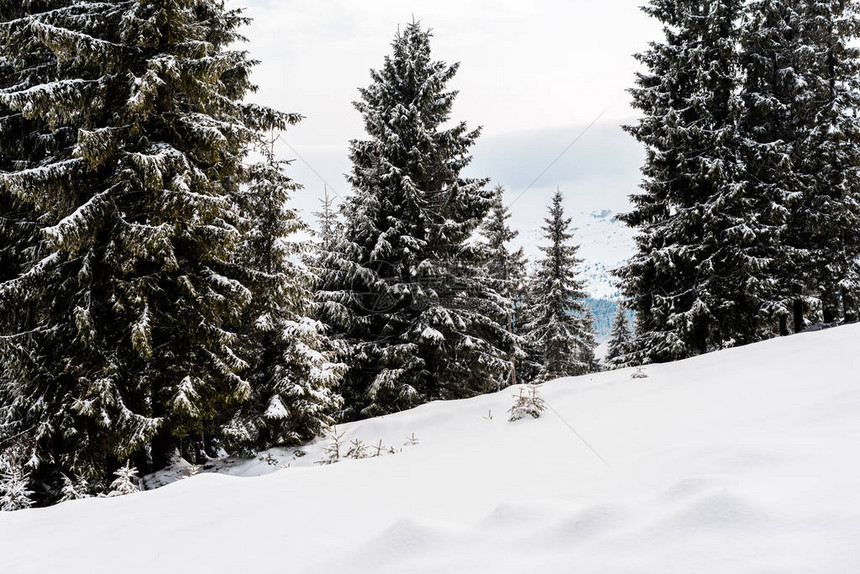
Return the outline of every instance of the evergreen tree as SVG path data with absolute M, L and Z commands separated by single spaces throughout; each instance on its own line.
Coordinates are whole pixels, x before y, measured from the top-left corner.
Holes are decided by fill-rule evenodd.
M 621 368 L 627 366 L 627 356 L 630 351 L 631 337 L 631 333 L 627 317 L 627 310 L 623 302 L 619 302 L 616 313 L 614 318 L 605 360 L 606 365 L 611 368 Z
M 338 212 L 335 206 L 334 198 L 331 197 L 326 186 L 324 197 L 320 200 L 321 204 L 321 210 L 314 213 L 318 223 L 318 228 L 317 235 L 319 239 L 318 250 L 323 255 L 330 252 L 339 241 L 343 233 L 343 226 L 338 216 Z
M 61 492 L 60 502 L 83 499 L 89 497 L 89 489 L 90 487 L 86 479 L 80 478 L 74 480 L 63 474 L 63 484 Z
M 32 507 L 34 503 L 32 499 L 33 492 L 29 488 L 29 477 L 19 469 L 17 469 L 8 474 L 0 474 L 0 511 L 11 511 L 24 510 Z
M 318 279 L 300 260 L 306 253 L 306 243 L 293 242 L 290 236 L 307 229 L 294 210 L 288 207 L 290 193 L 299 188 L 284 172 L 285 163 L 275 159 L 274 136 L 256 146 L 264 159 L 250 168 L 250 184 L 241 199 L 247 228 L 238 258 L 247 276 L 243 281 L 253 293 L 253 302 L 246 308 L 243 323 L 250 328 L 244 348 L 251 366 L 245 375 L 252 388 L 251 397 L 232 418 L 225 429 L 232 445 L 242 451 L 251 452 L 285 444 L 297 444 L 317 436 L 322 429 L 333 422 L 331 416 L 342 404 L 334 389 L 346 367 L 334 361 L 333 349 L 322 324 L 310 318 L 314 313 L 312 291 Z
M 553 197 L 545 223 L 542 228 L 547 245 L 539 247 L 544 255 L 539 261 L 537 270 L 531 281 L 533 304 L 528 310 L 528 321 L 525 326 L 527 343 L 539 352 L 541 364 L 538 380 L 543 381 L 564 377 L 585 374 L 592 369 L 594 342 L 593 323 L 589 321 L 585 304 L 584 282 L 577 278 L 578 267 L 583 261 L 577 257 L 578 246 L 571 244 L 573 236 L 569 230 L 572 219 L 564 216 L 562 192 L 558 189 Z
M 511 229 L 508 221 L 512 215 L 504 203 L 504 188 L 500 185 L 494 189 L 494 197 L 489 215 L 482 225 L 481 230 L 485 239 L 485 276 L 491 290 L 500 296 L 499 304 L 508 308 L 504 326 L 511 333 L 520 335 L 522 330 L 522 318 L 521 314 L 526 288 L 526 262 L 522 247 L 514 250 L 508 246 L 518 235 L 518 231 Z M 514 365 L 510 372 L 510 377 L 505 384 L 518 384 L 518 365 L 524 357 L 518 356 L 513 358 Z
M 791 250 L 805 249 L 808 256 L 791 267 L 788 275 L 795 283 L 804 282 L 803 294 L 814 297 L 816 307 L 795 305 L 795 329 L 800 330 L 805 324 L 800 312 L 821 309 L 815 318 L 831 324 L 842 319 L 850 322 L 857 321 L 860 289 L 860 178 L 860 120 L 857 113 L 860 108 L 860 51 L 856 42 L 860 34 L 857 3 L 847 0 L 806 0 L 800 3 L 803 9 L 802 46 L 801 84 L 806 88 L 796 107 L 804 129 L 795 147 L 794 166 L 804 180 L 797 203 L 793 206 L 786 241 Z
M 643 193 L 632 197 L 634 209 L 620 218 L 638 230 L 636 254 L 621 271 L 623 291 L 639 320 L 636 345 L 643 360 L 662 361 L 679 359 L 717 348 L 759 340 L 761 324 L 774 305 L 773 281 L 768 271 L 778 218 L 760 205 L 770 199 L 747 193 L 739 127 L 743 108 L 739 93 L 739 46 L 742 3 L 738 0 L 715 0 L 707 2 L 653 0 L 644 11 L 664 24 L 665 42 L 651 44 L 650 49 L 638 57 L 648 70 L 637 77 L 637 87 L 632 90 L 634 106 L 645 114 L 638 124 L 626 129 L 646 146 Z
M 583 320 L 584 330 L 580 355 L 580 359 L 588 368 L 588 373 L 596 373 L 601 371 L 601 366 L 600 361 L 596 355 L 596 349 L 598 345 L 596 338 L 595 323 L 595 318 L 590 308 L 584 304 Z
M 362 100 L 354 105 L 362 115 L 369 139 L 351 141 L 350 154 L 353 166 L 349 179 L 355 193 L 345 204 L 345 234 L 333 253 L 327 257 L 322 310 L 325 321 L 334 325 L 347 345 L 350 368 L 342 387 L 346 405 L 344 417 L 373 416 L 410 407 L 427 400 L 468 397 L 495 387 L 507 373 L 516 338 L 504 328 L 507 308 L 480 278 L 480 249 L 470 240 L 491 207 L 492 193 L 484 188 L 486 180 L 464 179 L 459 173 L 471 160 L 469 150 L 479 135 L 479 130 L 470 131 L 463 122 L 444 129 L 457 93 L 445 89 L 459 67 L 431 60 L 430 33 L 414 22 L 397 35 L 381 69 L 372 73 L 372 84 L 359 92 Z
M 137 475 L 138 470 L 127 461 L 125 465 L 121 467 L 114 473 L 116 477 L 110 486 L 111 489 L 108 495 L 112 497 L 123 496 L 136 493 L 140 490 L 138 486 L 139 480 Z
M 40 1 L 0 3 L 0 42 L 4 47 L 0 73 L 0 199 L 3 257 L 13 262 L 0 270 L 0 366 L 4 432 L 26 432 L 30 451 L 25 457 L 35 485 L 48 485 L 39 500 L 49 500 L 59 492 L 62 473 L 102 479 L 128 457 L 147 469 L 165 464 L 174 450 L 189 438 L 216 434 L 219 414 L 251 395 L 250 383 L 241 375 L 248 365 L 241 357 L 240 321 L 253 293 L 237 279 L 243 274 L 235 259 L 242 238 L 236 197 L 247 176 L 242 166 L 248 145 L 261 130 L 286 128 L 292 117 L 240 101 L 249 90 L 250 61 L 245 53 L 231 48 L 245 19 L 218 0 L 172 0 L 117 2 Z
M 800 299 L 806 286 L 802 274 L 810 255 L 807 246 L 797 245 L 790 249 L 786 242 L 790 214 L 796 207 L 806 183 L 797 169 L 799 148 L 797 144 L 804 134 L 802 103 L 806 98 L 802 69 L 809 65 L 804 51 L 800 50 L 803 21 L 802 0 L 759 0 L 748 5 L 741 38 L 741 62 L 744 72 L 742 90 L 744 109 L 742 123 L 742 153 L 747 167 L 745 195 L 759 199 L 758 205 L 749 209 L 749 217 L 760 219 L 769 214 L 773 226 L 770 234 L 758 238 L 774 288 L 774 299 L 767 313 L 779 322 L 779 329 L 782 334 L 788 334 L 787 320 L 793 312 L 797 321 L 801 320 L 802 303 Z
M 0 511 L 13 511 L 26 509 L 32 507 L 34 503 L 32 496 L 33 492 L 30 488 L 30 478 L 25 470 L 25 464 L 21 457 L 26 453 L 21 441 L 9 441 L 4 450 L 0 452 Z

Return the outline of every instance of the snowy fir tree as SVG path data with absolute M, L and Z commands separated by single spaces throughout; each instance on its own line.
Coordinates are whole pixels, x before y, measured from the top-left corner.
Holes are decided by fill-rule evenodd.
M 100 480 L 130 457 L 144 470 L 163 466 L 183 441 L 217 435 L 223 413 L 252 395 L 251 383 L 241 375 L 249 364 L 242 356 L 241 319 L 254 293 L 238 279 L 244 275 L 236 259 L 242 240 L 238 195 L 248 176 L 242 162 L 261 130 L 284 129 L 294 117 L 240 101 L 252 88 L 248 77 L 253 61 L 233 46 L 246 19 L 217 0 L 174 0 L 115 2 L 44 1 L 40 2 L 0 2 L 0 147 L 0 233 L 2 237 L 0 276 L 0 402 L 3 406 L 0 433 L 25 433 L 30 451 L 25 459 L 41 502 L 57 499 L 64 474 Z
M 774 228 L 779 222 L 779 209 L 774 216 L 766 205 L 768 198 L 746 193 L 740 129 L 743 108 L 739 92 L 740 65 L 739 44 L 743 3 L 738 0 L 718 0 L 707 2 L 653 0 L 644 10 L 664 25 L 665 42 L 652 44 L 649 50 L 637 57 L 648 70 L 640 75 L 632 92 L 634 106 L 644 113 L 642 120 L 626 129 L 647 148 L 642 194 L 632 196 L 633 210 L 620 218 L 637 229 L 637 252 L 620 272 L 623 291 L 637 317 L 636 345 L 640 360 L 663 361 L 683 358 L 717 348 L 750 342 L 760 338 L 760 324 L 775 298 L 769 270 Z
M 514 398 L 514 403 L 508 412 L 509 416 L 509 422 L 515 422 L 529 417 L 535 419 L 540 417 L 547 407 L 546 403 L 539 393 L 539 385 L 530 384 L 519 387 L 519 393 Z
M 849 0 L 808 0 L 803 3 L 802 51 L 801 84 L 807 88 L 795 108 L 803 123 L 803 136 L 795 143 L 794 164 L 804 181 L 799 199 L 792 207 L 785 242 L 791 251 L 805 250 L 806 257 L 788 267 L 784 276 L 791 280 L 796 294 L 798 283 L 802 283 L 800 303 L 812 296 L 815 304 L 802 306 L 796 303 L 793 307 L 795 331 L 800 330 L 808 319 L 830 324 L 840 321 L 854 322 L 858 319 L 860 279 L 860 177 L 860 118 L 857 113 L 860 108 L 860 49 L 856 46 L 860 33 L 860 5 Z
M 457 92 L 445 89 L 459 67 L 431 59 L 430 33 L 414 22 L 397 34 L 382 69 L 372 72 L 372 84 L 360 91 L 361 100 L 355 104 L 363 119 L 368 139 L 350 142 L 350 156 L 353 166 L 348 179 L 354 190 L 343 209 L 346 216 L 344 237 L 325 261 L 322 314 L 347 345 L 350 368 L 344 380 L 345 418 L 371 416 L 404 409 L 428 400 L 468 397 L 495 387 L 507 377 L 516 339 L 505 327 L 508 308 L 480 277 L 481 249 L 470 240 L 491 207 L 493 193 L 485 188 L 485 180 L 461 178 L 460 172 L 472 160 L 469 151 L 480 134 L 460 122 L 446 127 Z
M 334 199 L 330 194 L 326 185 L 323 198 L 320 199 L 321 206 L 319 211 L 314 213 L 317 220 L 318 228 L 316 234 L 319 240 L 317 248 L 321 254 L 329 253 L 339 241 L 343 233 L 343 227 Z
M 138 470 L 127 461 L 126 464 L 115 471 L 115 479 L 111 484 L 108 496 L 112 497 L 129 495 L 139 492 L 139 486 Z
M 511 215 L 504 203 L 504 188 L 499 185 L 494 190 L 494 195 L 491 212 L 480 228 L 484 238 L 485 277 L 491 290 L 500 295 L 499 304 L 506 306 L 508 310 L 505 319 L 505 328 L 511 333 L 521 335 L 522 327 L 521 313 L 527 286 L 526 260 L 522 248 L 514 249 L 509 244 L 519 235 L 518 231 L 511 229 L 509 222 Z M 507 384 L 514 385 L 518 383 L 517 364 L 525 357 L 512 357 L 513 364 Z
M 19 468 L 6 474 L 0 473 L 0 511 L 11 511 L 24 510 L 32 507 L 34 503 L 32 497 L 33 493 L 29 488 L 29 477 Z
M 61 492 L 60 502 L 65 502 L 73 500 L 78 500 L 90 497 L 90 486 L 86 479 L 81 477 L 77 477 L 73 479 L 63 474 L 63 484 Z
M 750 217 L 763 218 L 770 212 L 771 234 L 759 236 L 760 245 L 766 240 L 770 250 L 761 252 L 768 264 L 770 277 L 775 291 L 769 314 L 778 322 L 780 334 L 788 334 L 787 322 L 790 314 L 796 318 L 795 329 L 800 331 L 803 303 L 800 298 L 805 287 L 800 272 L 806 267 L 802 262 L 808 260 L 808 248 L 799 245 L 789 251 L 785 239 L 792 204 L 797 205 L 805 183 L 796 168 L 800 147 L 795 144 L 804 137 L 803 115 L 800 111 L 801 102 L 806 98 L 802 70 L 809 64 L 807 55 L 796 47 L 800 45 L 803 26 L 803 14 L 800 0 L 762 0 L 751 3 L 743 24 L 741 40 L 741 62 L 743 71 L 742 98 L 744 106 L 742 123 L 742 153 L 747 166 L 745 196 L 760 199 L 759 205 L 749 208 Z M 788 275 L 780 274 L 781 270 L 789 270 Z
M 271 137 L 256 146 L 263 159 L 250 167 L 250 184 L 241 196 L 244 220 L 248 228 L 243 234 L 245 238 L 238 258 L 246 275 L 242 281 L 253 292 L 252 303 L 246 308 L 243 323 L 250 328 L 244 348 L 251 366 L 244 375 L 251 385 L 251 396 L 227 424 L 225 430 L 231 446 L 246 453 L 265 449 L 275 445 L 296 444 L 311 439 L 333 421 L 331 415 L 340 408 L 341 401 L 334 389 L 346 367 L 334 360 L 334 350 L 321 323 L 311 318 L 313 302 L 312 293 L 318 278 L 300 260 L 306 253 L 306 243 L 295 242 L 291 236 L 306 229 L 297 213 L 288 207 L 290 193 L 298 187 L 284 172 L 285 163 L 276 160 L 274 148 L 277 137 Z
M 0 511 L 11 511 L 22 510 L 32 507 L 34 503 L 32 496 L 34 494 L 30 489 L 30 480 L 25 470 L 25 464 L 21 458 L 26 451 L 20 441 L 16 440 L 11 444 L 7 444 L 5 449 L 0 453 Z
M 573 235 L 569 230 L 572 219 L 564 216 L 562 191 L 557 190 L 553 196 L 548 215 L 542 228 L 546 245 L 539 246 L 543 255 L 531 280 L 531 304 L 527 311 L 527 321 L 524 325 L 526 344 L 539 352 L 540 368 L 538 378 L 541 382 L 563 377 L 580 375 L 589 372 L 593 366 L 595 335 L 583 301 L 586 297 L 583 281 L 578 278 L 578 267 L 583 261 L 577 257 L 579 247 L 572 243 Z
M 630 351 L 631 338 L 632 336 L 627 316 L 627 310 L 623 302 L 619 302 L 612 326 L 605 359 L 605 363 L 608 367 L 613 369 L 620 368 L 627 366 L 628 357 L 627 356 Z
M 639 361 L 666 361 L 803 329 L 809 318 L 829 322 L 856 319 L 858 204 L 857 171 L 860 148 L 857 141 L 858 54 L 851 43 L 858 33 L 854 3 L 796 0 L 669 2 L 654 0 L 645 11 L 664 24 L 665 39 L 638 57 L 648 70 L 639 76 L 631 94 L 644 119 L 628 129 L 646 148 L 644 192 L 633 197 L 634 209 L 621 218 L 639 231 L 636 254 L 621 271 L 624 292 L 637 316 L 635 343 Z

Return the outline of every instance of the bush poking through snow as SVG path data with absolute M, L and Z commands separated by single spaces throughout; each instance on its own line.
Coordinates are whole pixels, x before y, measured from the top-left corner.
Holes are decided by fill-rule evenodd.
M 513 405 L 509 411 L 509 422 L 514 422 L 527 417 L 535 418 L 539 418 L 543 412 L 547 408 L 545 402 L 540 396 L 538 390 L 538 385 L 526 385 L 519 388 L 519 394 L 514 396 L 515 400 Z
M 30 508 L 34 505 L 31 497 L 33 493 L 29 488 L 29 477 L 19 468 L 15 468 L 8 471 L 4 471 L 0 476 L 0 511 L 16 511 Z
M 196 476 L 200 473 L 200 465 L 193 464 L 187 468 L 186 474 L 179 477 L 180 480 L 182 480 Z
M 373 458 L 378 457 L 382 455 L 385 450 L 382 439 L 380 439 L 377 445 L 375 445 L 371 448 L 375 451 L 372 456 Z M 388 452 L 393 452 L 393 450 L 392 450 Z
M 328 433 L 330 442 L 325 448 L 324 450 L 326 457 L 317 462 L 320 464 L 332 464 L 340 461 L 341 457 L 342 443 L 345 432 L 338 432 L 337 427 L 335 426 L 331 426 Z
M 85 478 L 77 476 L 73 480 L 64 474 L 63 477 L 63 486 L 61 492 L 60 502 L 64 502 L 82 499 L 90 497 L 89 489 L 90 490 L 89 484 Z
M 648 378 L 647 374 L 642 367 L 638 367 L 631 375 L 631 379 L 641 379 Z
M 363 441 L 359 439 L 355 439 L 350 442 L 350 447 L 347 452 L 346 455 L 347 458 L 358 459 L 363 459 L 368 457 L 368 447 Z
M 125 465 L 121 467 L 114 473 L 117 478 L 111 483 L 111 490 L 108 496 L 111 497 L 122 496 L 132 494 L 139 492 L 137 471 L 137 468 L 131 466 L 128 460 Z

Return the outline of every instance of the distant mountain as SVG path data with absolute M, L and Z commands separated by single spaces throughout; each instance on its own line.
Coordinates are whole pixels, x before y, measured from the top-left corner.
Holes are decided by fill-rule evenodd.
M 611 332 L 613 322 L 619 302 L 617 300 L 605 299 L 598 299 L 590 297 L 585 300 L 586 307 L 588 307 L 595 319 L 594 325 L 598 336 L 598 341 L 603 341 L 608 340 Z M 633 312 L 628 310 L 627 314 L 629 323 L 632 328 Z
M 623 264 L 634 251 L 634 231 L 617 219 L 616 213 L 607 208 L 593 211 L 582 211 L 569 213 L 573 220 L 571 230 L 574 234 L 574 241 L 580 245 L 579 256 L 584 260 L 582 276 L 585 280 L 587 294 L 596 299 L 617 300 L 620 294 L 612 272 Z M 521 232 L 519 239 L 528 258 L 533 261 L 541 255 L 538 246 L 542 241 L 542 234 L 540 228 L 542 221 L 536 214 L 528 222 L 520 221 L 520 229 L 528 230 Z

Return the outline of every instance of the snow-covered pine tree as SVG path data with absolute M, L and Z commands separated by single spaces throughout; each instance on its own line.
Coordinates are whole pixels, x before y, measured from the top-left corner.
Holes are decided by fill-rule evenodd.
M 271 136 L 256 146 L 263 159 L 249 168 L 250 184 L 242 194 L 242 208 L 247 229 L 243 229 L 244 240 L 238 259 L 246 275 L 242 280 L 253 293 L 253 302 L 246 308 L 243 323 L 247 326 L 245 352 L 251 365 L 245 376 L 251 386 L 251 396 L 224 428 L 229 442 L 237 450 L 251 452 L 285 444 L 296 444 L 311 439 L 333 422 L 331 415 L 341 407 L 341 401 L 334 389 L 346 368 L 334 360 L 334 351 L 321 323 L 311 318 L 314 310 L 312 292 L 318 277 L 300 260 L 307 251 L 307 243 L 295 241 L 292 236 L 307 229 L 296 212 L 288 206 L 291 193 L 299 188 L 285 173 L 286 162 L 276 160 L 274 147 L 277 137 Z
M 773 298 L 769 278 L 763 270 L 774 223 L 760 217 L 756 198 L 745 195 L 744 163 L 740 153 L 739 45 L 742 4 L 739 0 L 716 0 L 708 2 L 653 0 L 644 10 L 664 25 L 665 41 L 654 43 L 638 57 L 648 70 L 637 77 L 637 86 L 632 90 L 634 106 L 643 112 L 643 119 L 627 130 L 647 147 L 642 193 L 631 197 L 635 209 L 620 218 L 638 231 L 637 252 L 620 272 L 622 289 L 638 318 L 636 343 L 642 360 L 663 361 L 682 358 L 717 348 L 757 340 L 764 310 Z
M 788 334 L 787 320 L 792 313 L 797 321 L 801 321 L 803 304 L 801 296 L 806 286 L 803 275 L 810 253 L 806 246 L 798 245 L 792 248 L 786 244 L 789 215 L 798 202 L 806 183 L 796 168 L 800 148 L 796 143 L 802 139 L 805 128 L 801 106 L 806 97 L 802 70 L 809 65 L 808 54 L 800 50 L 803 20 L 802 0 L 757 0 L 748 4 L 741 32 L 741 63 L 743 71 L 742 95 L 743 107 L 741 150 L 747 168 L 744 196 L 757 201 L 757 205 L 749 209 L 750 217 L 769 221 L 772 225 L 769 234 L 759 236 L 761 262 L 769 274 L 773 294 L 766 313 L 778 322 L 780 334 Z
M 522 319 L 521 312 L 527 287 L 526 280 L 526 260 L 522 248 L 514 249 L 508 245 L 518 236 L 518 231 L 510 229 L 509 221 L 511 214 L 504 202 L 504 188 L 499 184 L 494 190 L 493 202 L 489 215 L 480 228 L 484 237 L 485 276 L 491 289 L 501 297 L 499 303 L 507 307 L 508 311 L 505 320 L 505 328 L 511 333 L 520 335 L 522 331 Z M 525 356 L 516 356 L 512 358 L 514 365 L 510 372 L 510 376 L 505 382 L 505 386 L 518 384 L 517 365 Z
M 29 488 L 29 477 L 19 468 L 7 474 L 0 473 L 0 511 L 11 511 L 24 510 L 32 507 L 34 503 L 32 496 L 34 494 Z
M 83 499 L 90 496 L 89 491 L 90 487 L 86 479 L 79 477 L 73 479 L 63 474 L 63 485 L 61 491 L 60 502 L 64 502 Z
M 486 180 L 461 178 L 460 172 L 472 160 L 469 151 L 480 133 L 459 122 L 446 128 L 457 92 L 445 89 L 459 67 L 431 59 L 430 33 L 414 22 L 397 34 L 382 69 L 372 72 L 372 84 L 360 91 L 361 100 L 354 105 L 362 115 L 369 139 L 352 141 L 349 152 L 353 165 L 349 180 L 355 192 L 345 205 L 345 237 L 326 259 L 322 312 L 326 322 L 335 325 L 348 346 L 350 369 L 341 388 L 346 402 L 345 418 L 371 416 L 411 407 L 425 400 L 463 398 L 494 388 L 509 370 L 515 339 L 504 327 L 507 310 L 481 279 L 479 248 L 470 240 L 491 207 L 492 193 L 484 188 Z
M 246 176 L 242 164 L 248 144 L 261 130 L 286 128 L 290 117 L 240 101 L 249 90 L 250 61 L 245 53 L 231 48 L 245 19 L 218 0 L 174 0 L 115 2 L 44 1 L 40 2 L 2 2 L 0 85 L 0 209 L 13 214 L 19 261 L 1 271 L 0 295 L 3 428 L 26 433 L 31 450 L 26 458 L 35 483 L 49 488 L 37 494 L 41 502 L 57 497 L 64 473 L 102 479 L 128 457 L 147 469 L 165 463 L 182 438 L 216 432 L 216 418 L 230 405 L 248 398 L 251 388 L 241 373 L 247 366 L 237 351 L 239 322 L 252 293 L 236 278 L 241 274 L 234 261 L 240 239 L 235 197 Z
M 860 301 L 860 176 L 860 81 L 860 49 L 856 46 L 860 33 L 860 4 L 847 0 L 807 0 L 801 3 L 803 19 L 801 39 L 803 62 L 799 67 L 800 83 L 805 89 L 794 110 L 805 128 L 795 146 L 794 167 L 804 180 L 799 199 L 792 207 L 786 242 L 792 250 L 805 249 L 809 256 L 787 268 L 786 278 L 805 283 L 802 294 L 814 296 L 816 304 L 814 319 L 830 324 L 843 319 L 850 322 L 857 321 Z M 805 321 L 798 314 L 805 310 L 795 305 L 795 322 L 800 329 Z
M 541 365 L 538 380 L 542 382 L 557 378 L 585 374 L 591 370 L 594 345 L 593 323 L 589 322 L 583 301 L 586 297 L 584 282 L 577 277 L 582 260 L 577 257 L 579 247 L 572 243 L 573 235 L 569 230 L 572 219 L 564 216 L 562 191 L 557 190 L 553 196 L 545 224 L 542 228 L 547 245 L 539 246 L 543 253 L 530 285 L 532 304 L 527 310 L 527 322 L 524 326 L 526 343 L 540 353 Z
M 13 511 L 26 509 L 32 507 L 34 503 L 32 496 L 34 494 L 30 488 L 30 479 L 25 470 L 25 462 L 20 459 L 25 452 L 20 441 L 6 441 L 5 448 L 0 453 L 0 511 Z
M 124 466 L 119 467 L 114 474 L 116 478 L 111 484 L 108 496 L 112 497 L 129 495 L 139 492 L 139 486 L 138 470 L 127 461 Z
M 0 285 L 15 278 L 27 268 L 27 260 L 31 257 L 39 242 L 39 213 L 26 202 L 12 194 L 4 193 L 0 187 Z M 0 101 L 0 174 L 16 170 L 21 157 L 44 154 L 51 144 L 49 131 L 44 123 L 36 122 Z M 15 407 L 16 374 L 5 361 L 0 361 L 0 473 L 23 478 L 31 469 L 12 469 L 10 461 L 19 459 L 20 439 L 34 430 L 35 420 L 22 420 Z M 21 85 L 31 85 L 42 69 L 55 63 L 54 55 L 31 34 L 18 37 L 22 50 L 26 51 L 29 65 L 15 65 L 16 60 L 11 43 L 2 42 L 3 48 L 0 58 L 0 91 L 4 92 Z M 32 306 L 28 304 L 7 305 L 0 302 L 0 335 L 28 331 L 33 327 Z M 0 23 L 10 22 L 26 16 L 29 8 L 19 0 L 0 0 Z M 58 7 L 66 3 L 55 2 L 49 7 Z M 0 30 L 0 34 L 4 33 L 5 27 Z
M 627 366 L 628 357 L 627 356 L 630 351 L 631 337 L 631 332 L 627 316 L 627 310 L 624 302 L 619 302 L 612 326 L 605 359 L 605 364 L 612 369 L 622 368 Z
M 515 422 L 529 417 L 535 419 L 540 417 L 547 407 L 546 403 L 539 393 L 539 386 L 534 384 L 524 385 L 519 387 L 519 394 L 514 397 L 514 403 L 509 410 L 509 422 Z
M 317 247 L 320 253 L 324 254 L 330 252 L 338 242 L 343 232 L 343 225 L 339 217 L 339 213 L 336 207 L 334 198 L 329 193 L 326 185 L 324 192 L 324 197 L 320 199 L 321 206 L 319 211 L 314 213 L 317 220 L 318 228 L 316 234 L 319 240 Z
M 595 317 L 588 305 L 584 305 L 585 309 L 583 315 L 584 334 L 581 349 L 580 357 L 582 362 L 588 366 L 588 372 L 593 373 L 600 372 L 602 368 L 600 361 L 596 355 L 596 349 L 598 345 L 595 327 Z

